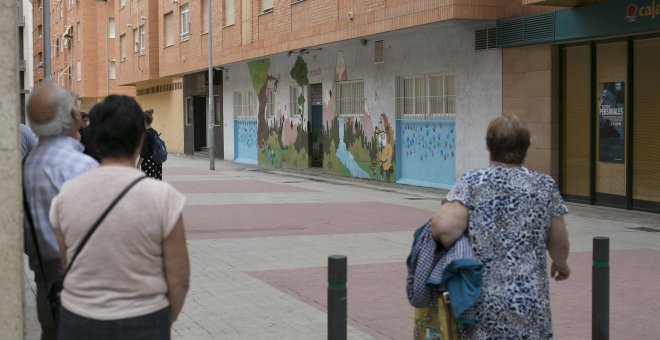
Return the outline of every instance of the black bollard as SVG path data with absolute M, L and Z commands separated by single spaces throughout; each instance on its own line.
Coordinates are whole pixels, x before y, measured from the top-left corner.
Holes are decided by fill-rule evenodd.
M 328 257 L 328 288 L 327 292 L 328 314 L 328 340 L 347 340 L 347 291 L 346 287 L 347 271 L 347 260 L 346 256 L 340 255 L 333 255 Z
M 605 237 L 593 237 L 593 256 L 592 279 L 592 340 L 605 340 L 609 339 L 609 238 Z

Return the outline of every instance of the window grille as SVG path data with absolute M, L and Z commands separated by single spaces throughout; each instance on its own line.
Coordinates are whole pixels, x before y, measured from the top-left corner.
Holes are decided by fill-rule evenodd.
M 299 99 L 299 87 L 295 86 L 290 86 L 289 91 L 289 100 L 290 112 L 289 116 L 292 117 L 298 115 L 302 115 L 302 112 L 299 112 L 298 97 Z
M 140 43 L 139 38 L 140 40 L 138 28 L 134 29 L 133 30 L 133 52 L 136 53 L 139 51 Z
M 79 20 L 76 24 L 76 34 L 77 38 L 76 38 L 79 43 L 81 40 L 81 26 Z
M 353 81 L 344 81 L 335 83 L 336 103 L 337 110 L 339 117 L 360 117 L 364 116 L 365 97 L 364 94 L 364 80 L 355 80 Z
M 374 62 L 377 63 L 383 63 L 384 61 L 384 41 L 382 40 L 378 40 L 374 42 Z
M 76 63 L 76 67 L 77 79 L 79 82 L 82 78 L 82 70 L 81 61 L 77 61 Z
M 121 61 L 125 61 L 126 59 L 126 35 L 124 34 L 120 36 L 120 51 Z
M 172 12 L 165 14 L 164 18 L 165 40 L 165 46 L 172 46 L 174 43 L 173 17 L 173 12 Z
M 433 74 L 430 75 L 398 76 L 396 82 L 396 94 L 395 103 L 397 118 L 418 118 L 441 117 L 450 116 L 456 114 L 456 103 L 455 76 L 452 74 Z
M 113 18 L 109 18 L 108 23 L 108 38 L 115 38 L 115 30 L 116 32 L 115 19 Z
M 266 118 L 271 118 L 275 117 L 274 106 L 274 92 L 272 88 L 268 88 L 266 91 L 267 99 L 266 104 L 266 108 L 265 114 Z
M 234 113 L 237 118 L 255 118 L 258 113 L 258 107 L 255 93 L 248 91 L 244 91 L 242 92 L 234 92 Z

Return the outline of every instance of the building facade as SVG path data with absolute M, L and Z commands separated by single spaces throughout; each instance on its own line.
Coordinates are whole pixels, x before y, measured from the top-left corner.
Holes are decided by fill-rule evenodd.
M 655 20 L 660 14 L 660 7 L 654 1 L 616 0 L 584 5 L 543 14 L 509 19 L 498 22 L 498 45 L 503 48 L 505 70 L 503 86 L 505 109 L 540 113 L 537 118 L 539 131 L 533 135 L 547 135 L 553 138 L 538 141 L 537 145 L 547 149 L 541 161 L 550 163 L 558 179 L 562 193 L 570 200 L 630 209 L 660 212 L 660 155 L 657 151 L 660 146 L 660 119 L 657 108 L 660 101 L 658 80 L 660 76 L 660 20 Z M 536 102 L 549 109 L 535 110 Z M 520 32 L 535 32 L 526 36 Z
M 104 98 L 107 93 L 116 94 L 135 95 L 134 88 L 118 86 L 116 82 L 117 54 L 117 30 L 114 12 L 114 0 L 108 0 L 108 2 L 71 0 L 50 1 L 50 9 L 43 8 L 43 0 L 34 0 L 32 14 L 33 28 L 34 82 L 38 83 L 44 80 L 44 33 L 43 10 L 50 10 L 51 73 L 49 77 L 71 91 L 78 99 L 80 110 L 87 111 L 96 103 Z
M 21 123 L 26 123 L 25 110 L 27 99 L 34 82 L 33 69 L 32 47 L 33 43 L 32 26 L 32 3 L 28 0 L 16 0 L 18 20 L 18 60 L 19 82 L 19 93 L 20 97 L 19 106 L 19 115 Z

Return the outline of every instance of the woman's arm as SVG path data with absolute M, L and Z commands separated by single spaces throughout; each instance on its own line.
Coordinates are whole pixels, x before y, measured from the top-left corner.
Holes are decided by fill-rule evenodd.
M 174 228 L 170 234 L 163 242 L 163 255 L 165 276 L 168 288 L 167 296 L 170 303 L 171 311 L 170 321 L 174 324 L 183 306 L 184 302 L 189 286 L 190 272 L 183 220 L 180 214 Z
M 563 216 L 553 217 L 551 221 L 551 226 L 548 232 L 547 241 L 547 250 L 552 261 L 551 270 L 550 275 L 558 281 L 567 279 L 570 275 L 570 268 L 567 262 L 570 247 L 565 222 Z
M 445 249 L 449 249 L 453 245 L 455 241 L 459 239 L 462 234 L 466 232 L 468 225 L 468 208 L 456 201 L 443 203 L 433 216 L 431 230 L 433 236 L 436 241 L 440 242 Z

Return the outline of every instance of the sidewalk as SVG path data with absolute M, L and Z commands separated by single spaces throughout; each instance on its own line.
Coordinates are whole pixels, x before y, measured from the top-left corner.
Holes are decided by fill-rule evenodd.
M 208 171 L 208 160 L 171 155 L 164 168 L 164 179 L 188 196 L 184 212 L 192 270 L 191 288 L 182 315 L 173 327 L 173 339 L 326 339 L 326 320 L 327 256 L 334 254 L 348 255 L 348 283 L 349 339 L 410 339 L 412 327 L 412 309 L 407 303 L 404 291 L 406 258 L 414 229 L 428 219 L 447 191 L 337 177 L 311 172 L 266 169 L 216 160 L 216 171 Z M 569 261 L 574 273 L 567 282 L 551 283 L 554 328 L 557 339 L 590 339 L 591 244 L 593 236 L 606 236 L 611 238 L 611 339 L 641 339 L 657 337 L 660 327 L 654 317 L 660 310 L 656 282 L 660 282 L 660 231 L 660 215 L 583 205 L 569 204 L 570 213 L 567 217 L 572 251 Z M 33 331 L 28 339 L 35 339 L 35 318 L 26 317 Z M 27 299 L 34 299 L 26 287 Z M 28 307 L 27 314 L 36 312 Z

